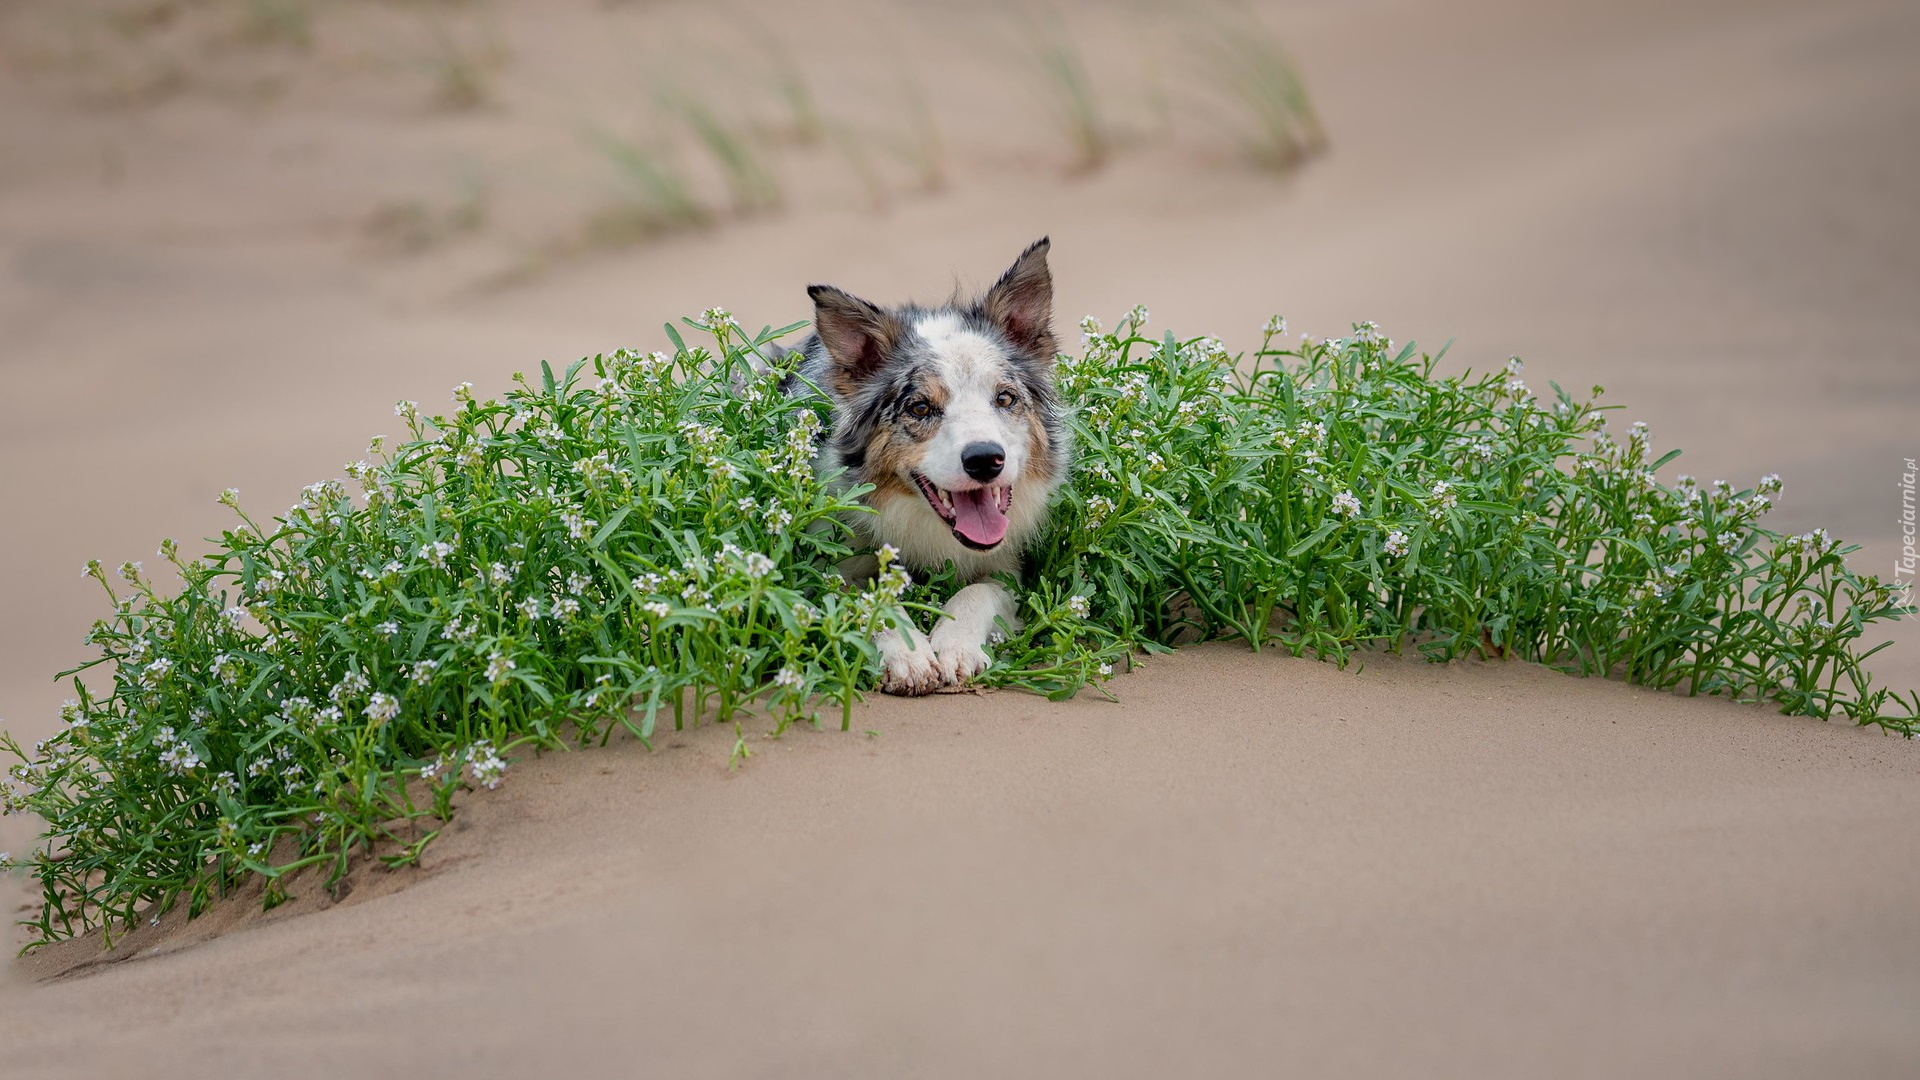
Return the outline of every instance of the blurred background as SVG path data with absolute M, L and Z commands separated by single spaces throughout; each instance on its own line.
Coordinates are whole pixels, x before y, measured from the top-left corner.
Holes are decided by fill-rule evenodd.
M 27 741 L 52 729 L 63 692 L 50 675 L 86 656 L 79 639 L 103 605 L 81 562 L 150 559 L 162 536 L 190 543 L 222 527 L 221 488 L 271 512 L 394 429 L 393 401 L 443 402 L 456 381 L 499 389 L 511 372 L 619 346 L 658 347 L 661 323 L 719 304 L 752 326 L 806 317 L 805 284 L 829 281 L 879 301 L 933 298 L 990 281 L 1028 241 L 1052 235 L 1061 327 L 1146 303 L 1158 328 L 1252 344 L 1270 314 L 1319 337 L 1366 319 L 1478 369 L 1521 355 L 1533 385 L 1604 386 L 1700 479 L 1786 477 L 1774 529 L 1824 528 L 1863 544 L 1866 569 L 1892 572 L 1903 459 L 1920 454 L 1920 207 L 1913 180 L 1920 162 L 1920 15 L 1913 4 L 1635 0 L 954 3 L 839 0 L 805 4 L 590 0 L 9 0 L 0 4 L 0 631 L 0 723 Z M 1877 666 L 1897 683 L 1920 686 L 1920 639 L 1907 624 Z M 5 821 L 0 848 L 25 846 L 23 823 Z

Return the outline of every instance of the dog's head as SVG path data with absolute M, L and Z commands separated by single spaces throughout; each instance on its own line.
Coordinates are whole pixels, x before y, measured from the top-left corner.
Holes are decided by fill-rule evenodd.
M 876 535 L 901 547 L 911 561 L 928 563 L 1018 547 L 1038 521 L 1062 471 L 1065 449 L 1051 373 L 1057 344 L 1051 328 L 1052 282 L 1047 263 L 1048 239 L 1030 246 L 981 298 L 934 308 L 882 308 L 833 287 L 812 286 L 818 339 L 826 355 L 825 380 L 838 408 L 831 450 L 855 478 L 877 485 L 868 501 L 879 513 Z

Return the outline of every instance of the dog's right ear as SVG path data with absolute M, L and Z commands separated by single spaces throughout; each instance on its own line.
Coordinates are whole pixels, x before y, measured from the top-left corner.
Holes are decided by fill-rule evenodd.
M 832 362 L 832 377 L 835 391 L 842 396 L 850 396 L 862 382 L 877 372 L 900 341 L 902 328 L 898 319 L 878 306 L 831 286 L 815 285 L 807 289 L 814 302 L 816 331 Z

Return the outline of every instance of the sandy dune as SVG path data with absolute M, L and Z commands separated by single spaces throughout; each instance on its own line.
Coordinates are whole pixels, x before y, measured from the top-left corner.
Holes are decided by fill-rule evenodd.
M 871 704 L 851 735 L 797 734 L 727 773 L 731 731 L 518 763 L 502 791 L 474 799 L 414 880 L 364 883 L 341 903 L 142 930 L 125 961 L 37 981 L 76 962 L 72 945 L 9 966 L 0 993 L 0 1063 L 9 1077 L 243 1072 L 432 1074 L 1137 1075 L 1303 1071 L 1372 1075 L 1908 1075 L 1920 1069 L 1920 939 L 1909 923 L 1920 889 L 1920 748 L 1868 732 L 1517 667 L 1371 661 L 1363 672 L 1209 646 L 1119 681 L 1120 704 L 999 695 Z M 256 115 L 193 93 L 136 110 L 73 106 L 24 63 L 1 68 L 0 150 L 0 505 L 0 716 L 25 740 L 47 731 L 97 598 L 76 571 L 83 558 L 147 558 L 158 536 L 206 536 L 224 520 L 212 496 L 231 484 L 271 508 L 391 427 L 390 402 L 623 343 L 649 344 L 660 321 L 718 302 L 765 322 L 804 315 L 803 283 L 827 279 L 879 297 L 938 295 L 1050 232 L 1064 315 L 1150 303 L 1156 324 L 1244 343 L 1272 312 L 1319 334 L 1367 317 L 1480 368 L 1520 353 L 1534 382 L 1601 383 L 1701 477 L 1786 477 L 1776 528 L 1824 526 L 1867 545 L 1865 566 L 1892 569 L 1900 460 L 1918 455 L 1920 169 L 1920 13 L 1911 4 L 1388 2 L 1277 7 L 1334 136 L 1334 152 L 1285 181 L 1232 166 L 1197 144 L 1138 147 L 1090 178 L 1067 180 L 1016 96 L 955 127 L 951 191 L 899 200 L 883 215 L 827 202 L 631 251 L 569 262 L 504 292 L 450 288 L 491 266 L 482 241 L 410 261 L 369 257 L 354 223 L 372 201 L 430 171 L 402 152 L 412 141 L 540 147 L 534 106 L 474 117 L 390 116 L 300 86 Z M 551 19 L 503 6 L 516 48 L 507 99 L 594 49 L 590 4 Z M 1874 666 L 1896 685 L 1920 686 L 1920 631 L 1905 623 Z M 986 138 L 1000 118 L 1032 145 L 1014 152 Z M 0 850 L 27 844 L 20 821 L 4 820 Z

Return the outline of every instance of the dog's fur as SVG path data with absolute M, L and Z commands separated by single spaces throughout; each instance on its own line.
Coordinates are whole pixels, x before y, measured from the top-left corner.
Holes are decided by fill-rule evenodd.
M 1013 597 L 992 576 L 1018 570 L 1022 551 L 1044 522 L 1049 501 L 1065 476 L 1070 451 L 1052 377 L 1057 343 L 1051 327 L 1052 285 L 1045 238 L 1030 246 L 982 297 L 967 303 L 957 297 L 938 307 L 883 308 L 828 285 L 808 288 L 815 305 L 815 334 L 800 345 L 799 376 L 831 398 L 834 419 L 816 467 L 850 485 L 874 484 L 864 501 L 875 513 L 859 515 L 851 524 L 869 546 L 893 545 L 909 570 L 930 571 L 951 562 L 967 584 L 950 599 L 930 635 L 922 635 L 905 620 L 879 636 L 886 692 L 916 695 L 964 683 L 991 663 L 985 649 L 999 619 L 1011 629 L 1017 621 Z M 869 556 L 850 575 L 871 574 L 874 562 Z M 994 467 L 989 447 L 999 449 L 999 475 L 986 476 Z

